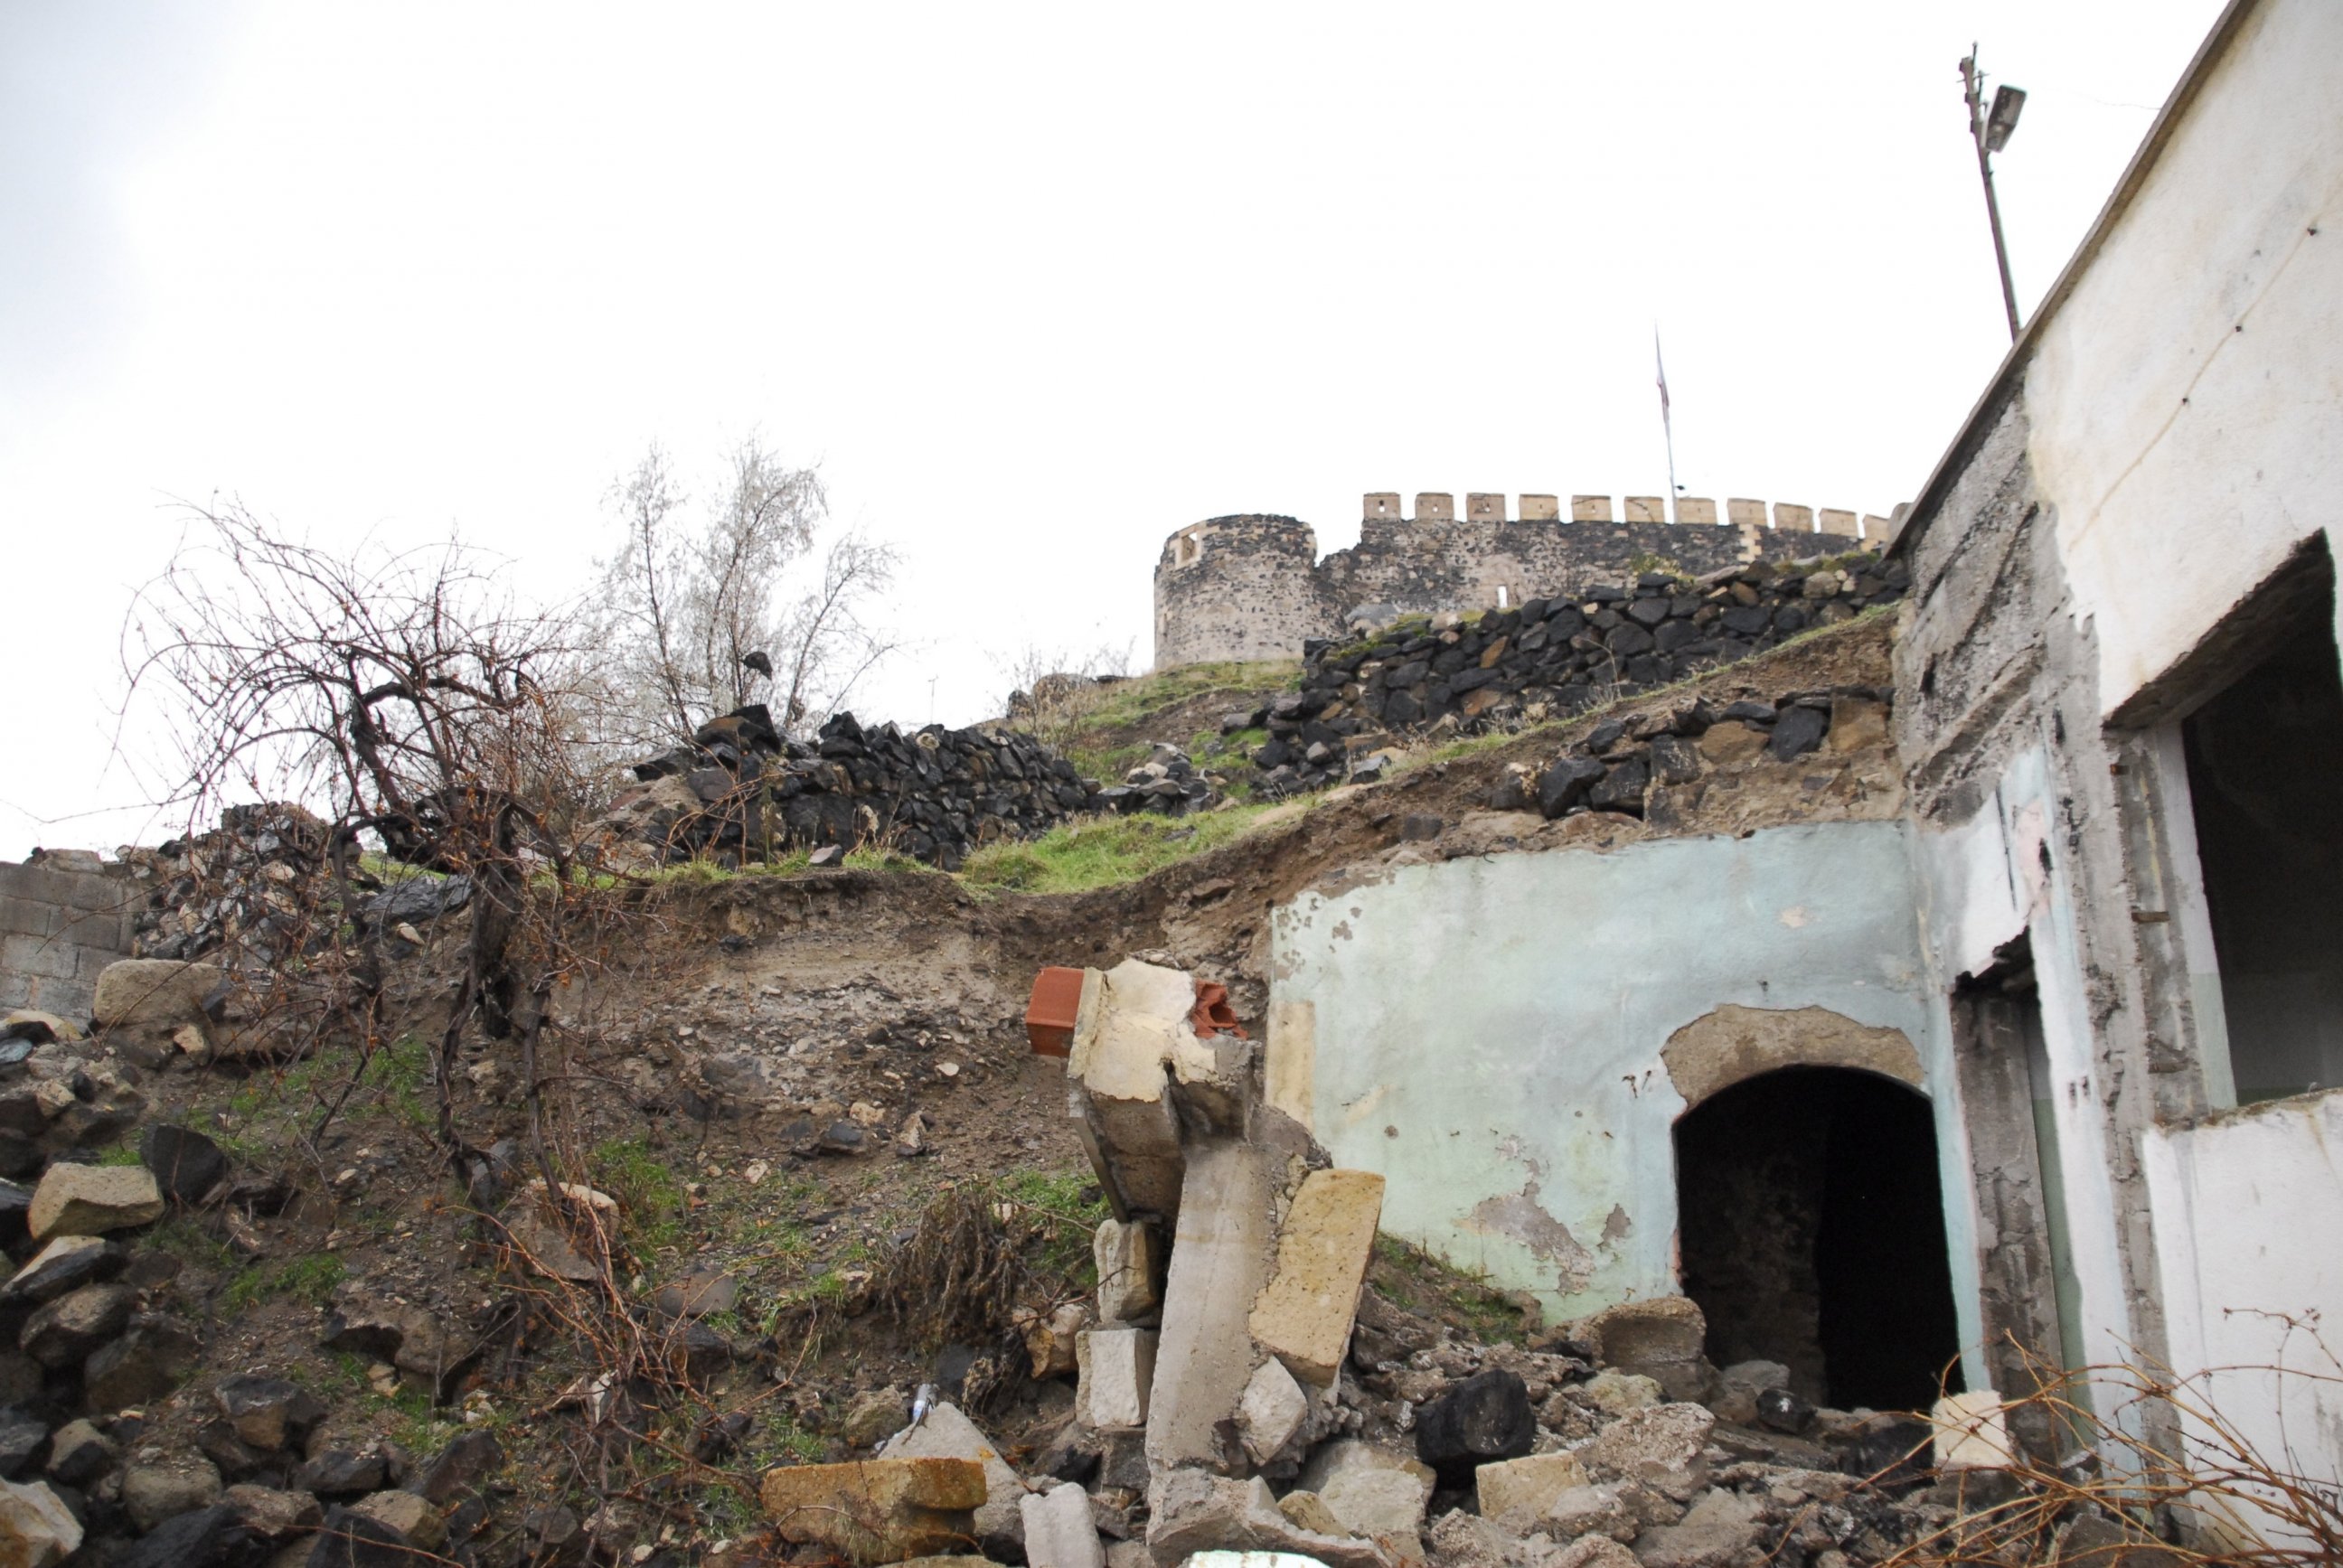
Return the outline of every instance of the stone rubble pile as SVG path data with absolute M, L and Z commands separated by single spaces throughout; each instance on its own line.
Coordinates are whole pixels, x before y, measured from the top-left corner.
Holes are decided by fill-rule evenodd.
M 315 938 L 300 890 L 322 862 L 326 848 L 326 825 L 298 805 L 266 803 L 226 808 L 217 829 L 191 839 L 174 839 L 154 848 L 125 847 L 116 852 L 123 872 L 146 887 L 145 906 L 134 918 L 136 952 L 141 957 L 166 960 L 196 959 L 234 946 L 280 957 Z
M 647 865 L 708 858 L 729 865 L 769 859 L 794 850 L 876 845 L 954 870 L 971 849 L 999 838 L 1031 837 L 1071 816 L 1101 809 L 1096 784 L 1079 776 L 1072 763 L 1021 732 L 1004 729 L 926 727 L 907 734 L 890 722 L 865 729 L 848 712 L 832 717 L 811 743 L 779 736 L 761 704 L 713 719 L 691 742 L 633 766 L 640 786 L 621 797 L 605 819 L 611 836 Z
M 1181 971 L 1131 960 L 1111 970 L 1044 970 L 1028 1017 L 1036 1050 L 1066 1057 L 1070 1106 L 1115 1217 L 1095 1234 L 1096 1296 L 1033 1316 L 1025 1332 L 1036 1377 L 1076 1377 L 1074 1413 L 1021 1473 L 955 1405 L 924 1403 L 910 1427 L 882 1438 L 901 1405 L 876 1400 L 865 1462 L 785 1467 L 766 1476 L 764 1503 L 786 1538 L 867 1566 L 948 1551 L 1050 1568 L 1218 1568 L 1220 1553 L 1282 1553 L 1331 1568 L 1394 1568 L 1423 1563 L 1467 1568 L 1844 1568 L 1875 1562 L 2015 1493 L 2012 1448 L 1990 1392 L 1943 1401 L 1930 1417 L 1815 1408 L 1773 1362 L 1711 1367 L 1699 1308 L 1680 1296 L 1628 1303 L 1518 1343 L 1477 1343 L 1363 1287 L 1383 1197 L 1381 1176 L 1337 1168 L 1264 1083 L 1261 1050 L 1232 1029 L 1218 990 Z
M 1301 689 L 1272 703 L 1263 716 L 1271 737 L 1253 754 L 1261 790 L 1273 795 L 1371 779 L 1402 735 L 1436 725 L 1461 729 L 1564 717 L 1765 650 L 1799 631 L 1847 620 L 1866 608 L 1899 599 L 1909 582 L 1905 565 L 1865 555 L 1826 561 L 1758 562 L 1693 579 L 1651 571 L 1627 585 L 1592 587 L 1570 599 L 1534 599 L 1467 620 L 1453 615 L 1406 618 L 1364 630 L 1360 641 L 1307 644 Z
M 1536 810 L 1548 819 L 1604 810 L 1660 822 L 1697 804 L 1706 779 L 1713 771 L 1763 758 L 1784 765 L 1817 751 L 1847 752 L 1884 743 L 1892 704 L 1892 688 L 1842 686 L 1788 693 L 1777 700 L 1745 699 L 1719 705 L 1696 697 L 1601 722 L 1544 767 L 1510 763 L 1492 792 L 1488 805 L 1497 810 Z
M 1095 796 L 1096 807 L 1126 815 L 1144 811 L 1177 816 L 1211 808 L 1222 798 L 1212 779 L 1197 769 L 1188 754 L 1178 746 L 1159 742 L 1152 746 L 1149 759 L 1128 770 L 1122 784 L 1100 789 Z
M 177 1255 L 133 1246 L 140 1232 L 170 1216 L 195 1217 L 246 1258 L 266 1253 L 261 1227 L 296 1196 L 279 1177 L 243 1169 L 201 1131 L 155 1121 L 140 1130 L 136 1164 L 93 1164 L 92 1149 L 121 1140 L 146 1111 L 145 1075 L 176 1049 L 196 1056 L 219 971 L 206 963 L 123 960 L 99 976 L 94 1035 L 48 1014 L 10 1014 L 0 1060 L 0 1224 L 9 1270 L 0 1292 L 0 1564 L 35 1568 L 102 1562 L 116 1568 L 343 1564 L 473 1559 L 464 1543 L 487 1516 L 486 1480 L 504 1463 L 494 1436 L 468 1432 L 427 1463 L 382 1441 L 354 1453 L 325 1443 L 327 1406 L 300 1384 L 259 1367 L 224 1379 L 208 1391 L 192 1442 L 165 1438 L 158 1410 L 198 1368 L 206 1337 L 202 1315 L 176 1298 Z M 380 1310 L 354 1292 L 327 1326 L 325 1346 L 379 1356 L 391 1381 L 421 1377 L 431 1387 L 447 1357 L 445 1331 L 426 1313 Z

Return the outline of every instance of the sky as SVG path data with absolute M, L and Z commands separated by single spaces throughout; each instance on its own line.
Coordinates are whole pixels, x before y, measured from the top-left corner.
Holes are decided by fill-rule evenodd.
M 864 719 L 964 723 L 994 714 L 1026 652 L 1125 647 L 1149 665 L 1151 571 L 1166 534 L 1199 518 L 1246 510 L 1302 517 L 1327 550 L 1355 541 L 1363 492 L 1664 493 L 1667 482 L 1652 351 L 1664 339 L 1683 490 L 1883 512 L 1917 491 L 2008 346 L 1956 63 L 1977 41 L 1987 73 L 2032 95 L 1996 173 L 2022 309 L 2051 286 L 2219 10 L 2216 0 L 1952 0 L 1816 4 L 608 5 L 0 0 L 0 549 L 13 589 L 0 671 L 0 855 L 156 839 L 178 826 L 146 804 L 168 789 L 146 713 L 121 721 L 123 617 L 184 538 L 189 506 L 233 500 L 321 545 L 468 539 L 548 601 L 584 593 L 617 536 L 608 488 L 655 441 L 699 482 L 747 435 L 823 472 L 837 519 L 896 545 L 905 567 L 879 618 L 907 645 L 850 701 Z

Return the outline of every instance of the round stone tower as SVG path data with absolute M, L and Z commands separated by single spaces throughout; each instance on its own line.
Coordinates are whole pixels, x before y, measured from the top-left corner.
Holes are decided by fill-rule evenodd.
M 1337 618 L 1318 580 L 1315 534 L 1308 525 L 1290 517 L 1247 514 L 1215 518 L 1186 527 L 1168 538 L 1154 571 L 1154 667 L 1159 669 L 1195 662 L 1300 658 L 1304 638 L 1332 635 Z

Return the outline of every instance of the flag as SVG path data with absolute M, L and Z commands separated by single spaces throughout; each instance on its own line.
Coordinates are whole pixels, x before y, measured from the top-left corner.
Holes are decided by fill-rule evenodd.
M 1664 427 L 1670 424 L 1670 402 L 1658 328 L 1654 327 L 1654 347 L 1657 374 L 1656 382 Z M 1672 427 L 1669 432 L 1672 439 Z

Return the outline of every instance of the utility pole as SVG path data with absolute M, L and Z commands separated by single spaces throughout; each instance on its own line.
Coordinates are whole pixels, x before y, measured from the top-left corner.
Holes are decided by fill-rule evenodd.
M 2026 99 L 2025 91 L 2004 84 L 1997 88 L 1988 112 L 1981 96 L 1985 79 L 1977 65 L 1978 48 L 1973 42 L 1971 54 L 1959 62 L 1971 133 L 1976 146 L 2010 336 L 2014 344 L 2020 333 L 2020 321 L 1994 185 L 1991 154 L 2003 149 L 2016 126 Z

